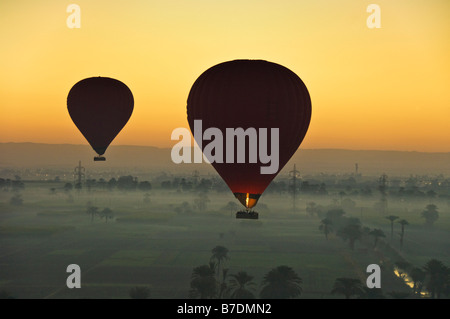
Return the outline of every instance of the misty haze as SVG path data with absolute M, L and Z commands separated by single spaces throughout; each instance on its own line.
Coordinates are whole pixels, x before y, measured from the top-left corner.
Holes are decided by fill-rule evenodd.
M 239 220 L 234 215 L 243 207 L 209 164 L 173 164 L 170 158 L 170 149 L 130 146 L 111 146 L 103 163 L 92 162 L 92 150 L 87 146 L 20 143 L 0 143 L 0 290 L 3 298 L 225 298 L 229 299 L 272 298 L 449 298 L 449 291 L 448 279 L 450 232 L 450 153 L 436 153 L 328 150 L 299 150 L 265 191 L 255 208 L 259 215 L 259 220 Z M 66 269 L 69 264 L 78 264 L 81 271 L 81 289 L 70 289 L 65 285 L 69 274 Z M 366 266 L 377 263 L 381 269 L 381 288 L 368 289 Z M 284 286 L 275 279 L 285 275 Z M 273 290 L 278 283 L 285 288 Z

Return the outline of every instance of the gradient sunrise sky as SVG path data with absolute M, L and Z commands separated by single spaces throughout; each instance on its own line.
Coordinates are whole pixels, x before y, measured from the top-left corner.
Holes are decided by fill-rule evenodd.
M 93 76 L 104 76 L 118 79 L 127 84 L 134 94 L 135 106 L 133 116 L 111 145 L 148 145 L 171 148 L 177 142 L 170 139 L 172 131 L 178 127 L 188 127 L 186 116 L 186 100 L 192 84 L 203 71 L 218 63 L 235 59 L 263 59 L 284 65 L 300 76 L 310 91 L 313 110 L 310 128 L 301 147 L 446 152 L 450 152 L 450 0 L 349 0 L 337 1 L 321 0 L 301 1 L 225 0 L 110 1 L 82 0 L 15 1 L 1 0 L 0 5 L 0 142 L 22 142 L 88 144 L 68 116 L 66 100 L 70 88 L 81 79 Z M 368 29 L 366 7 L 373 2 L 381 7 L 381 29 Z M 66 8 L 71 2 L 81 7 L 81 29 L 68 29 Z

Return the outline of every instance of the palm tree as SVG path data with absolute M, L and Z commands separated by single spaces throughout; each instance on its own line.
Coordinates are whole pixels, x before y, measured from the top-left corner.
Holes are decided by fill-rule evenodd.
M 106 224 L 108 219 L 112 219 L 113 217 L 113 213 L 111 209 L 109 208 L 104 208 L 100 213 L 100 217 L 103 218 L 105 218 L 105 222 Z
M 230 280 L 230 284 L 228 289 L 229 291 L 229 297 L 232 299 L 253 299 L 256 297 L 252 291 L 255 284 L 252 280 L 253 280 L 253 276 L 248 275 L 244 270 L 235 274 L 230 275 L 231 279 Z
M 199 266 L 193 269 L 193 272 L 191 278 L 191 286 L 190 297 L 195 298 L 199 297 L 201 299 L 213 298 L 216 294 L 217 286 L 217 282 L 214 276 L 215 271 L 213 265 L 212 264 L 206 265 Z
M 293 269 L 287 266 L 282 265 L 275 268 L 271 270 L 264 276 L 262 284 L 263 286 L 260 292 L 260 298 L 265 299 L 283 299 L 294 298 L 300 296 L 302 292 L 301 284 L 302 280 L 296 273 Z
M 229 259 L 228 254 L 228 249 L 222 246 L 217 246 L 212 249 L 212 255 L 210 259 L 210 261 L 216 261 L 217 263 L 217 275 L 219 278 L 221 267 L 225 261 Z
M 380 237 L 386 237 L 384 233 L 381 229 L 374 229 L 368 233 L 373 236 L 374 236 L 374 249 L 375 249 L 377 244 Z
M 426 289 L 431 293 L 431 298 L 435 298 L 439 299 L 441 295 L 444 291 L 445 287 L 449 280 L 450 273 L 450 269 L 444 265 L 441 261 L 434 259 L 430 259 L 423 268 L 428 278 L 426 282 Z
M 426 206 L 426 210 L 422 212 L 421 216 L 426 219 L 425 220 L 426 225 L 431 226 L 433 225 L 435 221 L 439 218 L 439 214 L 437 210 L 437 206 L 433 204 L 430 204 Z
M 400 217 L 391 215 L 389 216 L 384 217 L 389 220 L 390 220 L 391 224 L 391 242 L 393 239 L 394 225 L 394 221 Z
M 355 224 L 351 223 L 340 229 L 337 234 L 339 236 L 345 241 L 349 240 L 349 246 L 351 250 L 354 250 L 354 244 L 356 240 L 359 240 L 362 236 L 362 232 L 361 227 L 359 224 Z
M 87 214 L 91 215 L 91 222 L 93 222 L 94 217 L 97 213 L 98 215 L 98 207 L 93 206 L 89 205 L 87 209 Z
M 320 223 L 319 230 L 322 231 L 325 235 L 327 241 L 328 239 L 328 234 L 332 232 L 333 232 L 332 223 L 331 219 L 325 218 L 321 220 L 321 225 Z
M 363 293 L 361 281 L 359 279 L 349 278 L 337 278 L 334 283 L 333 288 L 331 291 L 332 294 L 342 294 L 344 295 L 346 299 L 350 299 L 351 296 L 361 296 Z
M 406 225 L 410 225 L 409 224 L 405 219 L 403 219 L 397 222 L 401 224 L 400 244 L 401 249 L 403 246 L 404 233 L 405 227 Z
M 224 293 L 227 289 L 227 285 L 226 280 L 229 269 L 223 269 L 222 272 L 222 282 L 220 283 L 218 299 L 222 298 Z

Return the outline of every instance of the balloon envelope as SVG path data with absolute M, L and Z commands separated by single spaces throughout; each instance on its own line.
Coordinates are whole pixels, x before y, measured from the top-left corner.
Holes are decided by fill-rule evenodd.
M 95 151 L 100 155 L 104 154 L 107 148 L 128 121 L 132 113 L 134 105 L 134 101 L 133 96 L 129 88 L 122 82 L 111 78 L 103 77 L 91 77 L 80 81 L 73 86 L 68 94 L 67 103 L 69 113 L 74 123 Z
M 226 128 L 255 128 L 258 133 L 260 128 L 266 128 L 269 133 L 272 128 L 279 128 L 279 163 L 278 170 L 273 174 L 261 174 L 260 168 L 269 164 L 261 162 L 259 156 L 256 163 L 249 163 L 247 154 L 245 163 L 237 163 L 236 157 L 234 163 L 224 163 L 212 162 L 213 166 L 242 204 L 248 209 L 254 206 L 263 192 L 299 147 L 307 131 L 311 117 L 311 101 L 307 88 L 300 78 L 293 72 L 285 67 L 278 64 L 262 60 L 235 60 L 222 63 L 212 67 L 204 72 L 195 82 L 190 91 L 187 102 L 187 112 L 190 128 L 194 133 L 194 120 L 202 120 L 202 132 L 211 127 L 219 128 L 225 137 Z M 203 149 L 208 145 L 208 141 L 196 141 Z M 224 144 L 222 158 L 226 158 L 226 148 Z M 236 156 L 236 144 L 234 155 Z M 247 143 L 247 153 L 249 148 Z M 271 148 L 269 144 L 269 153 Z

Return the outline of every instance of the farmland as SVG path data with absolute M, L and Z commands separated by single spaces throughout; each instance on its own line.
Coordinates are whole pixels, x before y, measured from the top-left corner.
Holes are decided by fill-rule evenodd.
M 209 264 L 213 247 L 222 246 L 228 249 L 228 258 L 224 264 L 231 274 L 244 271 L 253 276 L 255 295 L 258 295 L 264 275 L 277 266 L 286 265 L 292 268 L 302 280 L 302 298 L 342 298 L 331 293 L 335 279 L 340 277 L 357 278 L 364 284 L 367 278 L 366 267 L 370 264 L 381 265 L 382 291 L 387 295 L 391 292 L 410 293 L 410 289 L 393 272 L 395 263 L 402 260 L 421 267 L 432 257 L 449 265 L 450 217 L 446 199 L 438 198 L 434 201 L 440 209 L 439 221 L 431 228 L 424 227 L 420 212 L 429 202 L 423 199 L 407 201 L 391 200 L 388 213 L 408 220 L 403 247 L 399 245 L 400 224 L 396 223 L 394 236 L 391 241 L 390 222 L 380 212 L 373 208 L 378 199 L 377 195 L 367 198 L 352 196 L 354 205 L 344 210 L 347 217 L 357 217 L 365 227 L 382 229 L 386 236 L 373 248 L 373 237 L 367 235 L 358 240 L 353 249 L 333 232 L 326 238 L 319 228 L 323 215 L 307 213 L 308 203 L 315 202 L 325 210 L 343 206 L 337 201 L 339 189 L 328 189 L 328 195 L 300 194 L 296 203 L 297 211 L 292 210 L 292 196 L 288 193 L 269 192 L 260 199 L 260 220 L 239 220 L 234 217 L 234 210 L 226 208 L 227 202 L 234 201 L 229 191 L 196 192 L 162 188 L 155 185 L 149 192 L 139 191 L 109 190 L 97 188 L 66 191 L 63 182 L 25 182 L 25 187 L 19 191 L 23 204 L 13 205 L 10 198 L 18 193 L 6 188 L 0 194 L 0 290 L 6 291 L 15 298 L 128 298 L 132 287 L 148 287 L 154 299 L 188 298 L 192 271 L 194 267 Z M 78 264 L 81 270 L 81 289 L 68 289 L 66 285 L 67 274 L 66 269 L 69 264 Z M 113 212 L 112 218 L 101 218 L 100 214 L 89 216 L 87 206 L 94 206 L 101 210 L 108 206 Z M 196 208 L 194 199 L 206 198 L 206 207 Z

